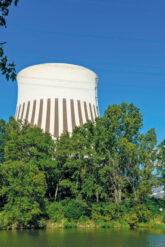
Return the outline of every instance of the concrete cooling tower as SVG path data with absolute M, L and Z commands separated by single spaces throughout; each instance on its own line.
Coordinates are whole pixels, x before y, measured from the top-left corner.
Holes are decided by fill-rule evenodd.
M 90 119 L 93 123 L 98 114 L 97 87 L 98 79 L 96 74 L 92 71 L 84 67 L 69 64 L 51 63 L 43 64 L 31 66 L 22 70 L 22 71 L 18 73 L 17 79 L 18 83 L 18 98 L 15 118 L 22 121 L 27 120 L 32 126 L 36 125 L 56 138 L 66 131 L 71 133 L 75 126 L 81 126 Z

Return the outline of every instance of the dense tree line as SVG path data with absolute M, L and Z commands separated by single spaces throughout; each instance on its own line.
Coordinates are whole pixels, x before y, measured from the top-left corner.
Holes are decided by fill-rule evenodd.
M 65 226 L 76 224 L 83 224 L 91 222 L 105 226 L 109 226 L 115 222 L 121 223 L 125 222 L 131 226 L 136 225 L 142 222 L 147 222 L 157 218 L 163 222 L 165 218 L 164 212 L 165 208 L 165 204 L 163 200 L 157 200 L 150 197 L 152 193 L 152 186 L 158 186 L 164 182 L 165 172 L 164 173 L 165 161 L 165 142 L 157 147 L 157 141 L 156 134 L 154 129 L 150 129 L 146 134 L 142 134 L 143 122 L 143 117 L 138 108 L 132 104 L 123 103 L 119 105 L 108 106 L 103 117 L 97 118 L 94 124 L 89 121 L 81 127 L 76 127 L 71 135 L 65 132 L 58 140 L 54 141 L 48 133 L 43 133 L 42 130 L 36 127 L 31 127 L 26 123 L 18 122 L 11 118 L 7 124 L 4 120 L 0 120 L 0 228 L 23 227 L 23 228 L 38 227 L 43 227 L 47 221 L 62 224 Z M 159 212 L 162 207 L 162 213 Z

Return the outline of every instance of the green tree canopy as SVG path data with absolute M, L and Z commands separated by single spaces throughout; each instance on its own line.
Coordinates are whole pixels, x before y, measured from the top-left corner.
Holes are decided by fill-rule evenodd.
M 158 146 L 157 151 L 158 164 L 158 168 L 160 173 L 161 184 L 165 185 L 165 140 L 163 140 L 161 144 Z
M 165 147 L 164 142 L 159 146 L 156 146 L 157 142 L 156 134 L 153 128 L 142 134 L 143 121 L 143 117 L 139 109 L 133 104 L 122 103 L 121 105 L 115 105 L 109 106 L 105 112 L 103 117 L 97 117 L 95 123 L 89 121 L 82 126 L 74 129 L 72 134 L 65 132 L 62 136 L 55 140 L 53 140 L 49 133 L 45 133 L 40 129 L 34 126 L 32 127 L 25 122 L 17 121 L 12 117 L 7 124 L 4 120 L 0 120 L 0 225 L 11 227 L 12 223 L 21 227 L 28 227 L 39 223 L 42 218 L 46 219 L 49 218 L 56 221 L 66 218 L 70 221 L 85 217 L 89 217 L 95 221 L 99 221 L 101 219 L 106 222 L 111 219 L 117 220 L 121 218 L 129 223 L 129 225 L 137 224 L 137 222 L 148 222 L 153 212 L 159 213 L 159 205 L 164 205 L 161 203 L 156 206 L 150 196 L 152 193 L 152 187 L 158 184 L 159 177 L 155 170 L 159 170 L 164 184 Z
M 0 166 L 0 174 L 3 178 L 1 182 L 0 195 L 5 202 L 3 210 L 0 214 L 0 225 L 4 227 L 14 225 L 18 227 L 27 227 L 33 225 L 37 226 L 40 219 L 43 215 L 45 204 L 44 197 L 46 193 L 46 181 L 43 172 L 40 172 L 37 166 L 29 163 L 26 163 L 15 161 L 5 163 Z

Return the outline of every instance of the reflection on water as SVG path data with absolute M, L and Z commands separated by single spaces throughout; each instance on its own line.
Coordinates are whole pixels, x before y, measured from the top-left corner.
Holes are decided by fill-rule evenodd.
M 163 235 L 152 235 L 148 236 L 148 244 L 149 242 L 148 246 L 153 247 L 165 247 L 165 234 Z
M 119 230 L 102 230 L 104 229 L 96 230 L 89 229 L 85 230 L 83 229 L 81 230 L 66 230 L 44 231 L 9 231 L 0 231 L 0 247 L 165 247 L 165 231 L 161 230 L 150 230 L 152 231 L 144 230 L 123 231 Z

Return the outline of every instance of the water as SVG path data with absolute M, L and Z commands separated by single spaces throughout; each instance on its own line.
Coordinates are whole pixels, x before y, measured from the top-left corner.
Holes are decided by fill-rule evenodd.
M 44 231 L 0 231 L 0 247 L 165 247 L 165 231 L 157 230 L 150 230 L 152 231 L 145 230 L 141 231 L 141 230 L 126 231 L 116 230 L 87 230 L 81 229 L 83 230 L 66 230 Z

